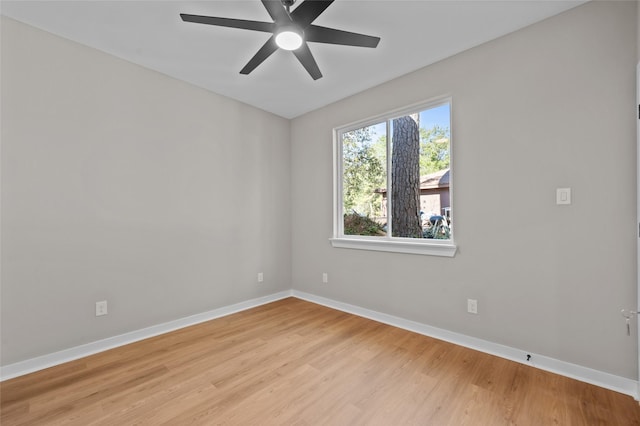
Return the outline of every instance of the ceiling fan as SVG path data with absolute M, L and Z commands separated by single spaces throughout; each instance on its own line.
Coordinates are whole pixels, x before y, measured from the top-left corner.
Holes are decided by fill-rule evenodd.
M 267 22 L 186 14 L 180 14 L 183 21 L 188 22 L 274 33 L 267 41 L 241 70 L 240 74 L 249 74 L 279 48 L 286 50 L 291 50 L 296 57 L 314 80 L 321 78 L 322 74 L 306 42 L 315 42 L 342 45 L 376 48 L 381 38 L 311 24 L 335 0 L 303 0 L 293 11 L 289 10 L 296 0 L 261 0 L 264 6 L 274 22 Z

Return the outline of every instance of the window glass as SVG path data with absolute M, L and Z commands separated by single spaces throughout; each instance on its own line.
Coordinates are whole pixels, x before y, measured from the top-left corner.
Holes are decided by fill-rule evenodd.
M 344 236 L 357 236 L 429 240 L 452 240 L 452 221 L 450 171 L 451 164 L 450 103 L 446 101 L 411 110 L 357 127 L 338 131 L 341 160 L 340 206 L 342 210 L 339 214 L 343 221 L 341 229 Z
M 379 123 L 342 133 L 343 167 L 342 185 L 343 192 L 344 234 L 352 235 L 385 236 L 386 232 L 383 227 L 386 220 L 384 195 L 387 191 L 387 158 L 386 135 L 386 123 Z

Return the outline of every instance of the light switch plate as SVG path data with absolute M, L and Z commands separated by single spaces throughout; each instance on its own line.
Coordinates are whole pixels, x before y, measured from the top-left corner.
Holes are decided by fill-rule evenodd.
M 559 205 L 570 205 L 571 203 L 571 188 L 557 188 L 556 199 L 556 204 Z

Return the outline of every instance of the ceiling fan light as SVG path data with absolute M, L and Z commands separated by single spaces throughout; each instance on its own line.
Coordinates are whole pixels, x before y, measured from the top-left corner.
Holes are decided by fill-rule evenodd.
M 296 50 L 302 45 L 303 39 L 300 33 L 297 32 L 290 29 L 287 29 L 280 32 L 276 35 L 275 40 L 276 44 L 281 48 L 285 50 Z

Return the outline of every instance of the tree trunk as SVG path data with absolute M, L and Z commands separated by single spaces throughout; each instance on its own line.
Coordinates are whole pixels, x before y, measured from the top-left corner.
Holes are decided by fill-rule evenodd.
M 420 182 L 420 170 L 419 159 L 420 141 L 418 117 L 406 116 L 393 120 L 392 151 L 392 196 L 391 200 L 392 206 L 392 233 L 394 237 L 422 238 L 422 230 L 419 212 Z

